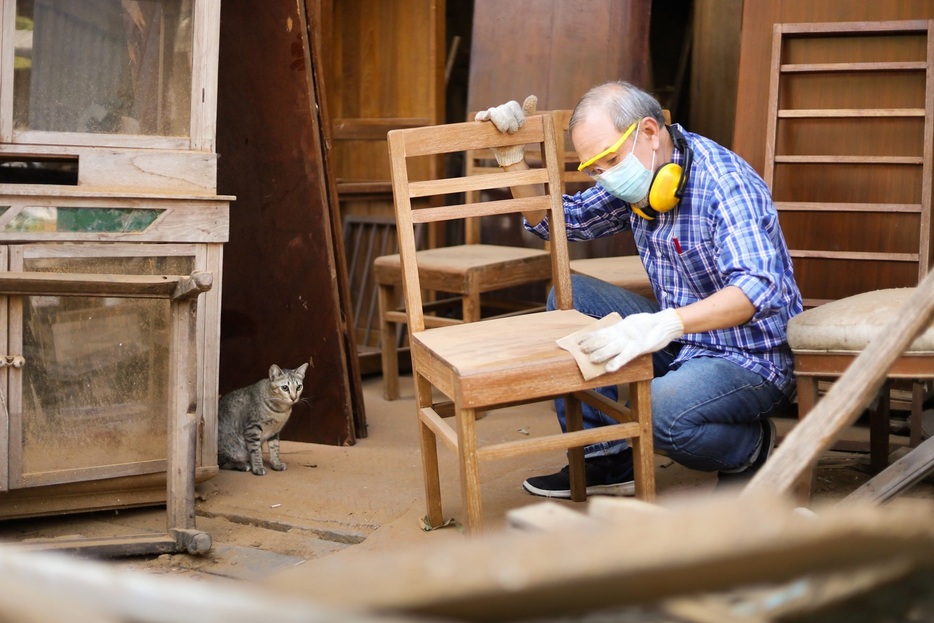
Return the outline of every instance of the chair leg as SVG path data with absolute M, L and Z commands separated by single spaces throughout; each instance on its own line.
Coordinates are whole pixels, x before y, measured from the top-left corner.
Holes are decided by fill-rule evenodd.
M 888 465 L 890 426 L 890 404 L 891 382 L 886 381 L 880 390 L 878 408 L 870 413 L 870 460 L 871 468 L 874 473 L 882 472 Z
M 818 379 L 814 377 L 798 377 L 797 381 L 798 415 L 799 421 L 803 419 L 809 411 L 813 409 L 818 397 Z M 806 506 L 810 503 L 811 495 L 811 487 L 813 476 L 813 472 L 809 470 L 803 474 L 794 487 L 794 495 L 799 505 Z
M 633 457 L 635 492 L 636 497 L 647 502 L 654 502 L 656 491 L 654 465 L 654 449 L 651 408 L 650 380 L 634 382 L 630 384 L 629 397 L 632 415 L 640 425 L 640 435 L 630 440 L 633 450 Z
M 475 427 L 476 409 L 461 408 L 455 404 L 455 416 L 458 433 L 457 440 L 457 448 L 463 509 L 466 516 L 466 533 L 471 534 L 479 534 L 483 527 L 483 516 L 480 486 L 479 461 L 477 453 L 477 444 Z
M 471 281 L 467 286 L 468 293 L 462 297 L 462 318 L 465 323 L 475 322 L 481 319 L 481 305 L 480 294 L 475 283 Z
M 568 453 L 571 499 L 576 502 L 585 501 L 587 497 L 586 488 L 586 478 L 584 460 L 584 450 L 582 446 L 568 448 Z M 581 400 L 572 394 L 564 396 L 565 402 L 566 430 L 570 432 L 582 430 L 583 426 Z
M 378 295 L 380 331 L 381 359 L 383 386 L 383 395 L 385 400 L 390 401 L 399 399 L 399 373 L 395 323 L 389 321 L 387 315 L 395 306 L 395 287 L 387 284 L 378 284 Z
M 909 445 L 913 448 L 919 446 L 922 440 L 922 416 L 925 394 L 925 385 L 923 381 L 912 381 L 911 402 L 911 409 L 909 417 L 910 437 Z
M 421 414 L 422 409 L 431 406 L 431 387 L 429 382 L 415 372 L 414 379 L 418 420 L 422 458 L 423 479 L 425 490 L 427 517 L 430 527 L 440 527 L 444 522 L 442 509 L 437 441 L 436 434 L 423 420 Z

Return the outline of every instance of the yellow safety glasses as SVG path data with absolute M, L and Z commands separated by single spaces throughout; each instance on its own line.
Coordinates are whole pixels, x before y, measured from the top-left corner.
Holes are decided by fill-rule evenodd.
M 612 146 L 585 162 L 583 162 L 579 165 L 578 170 L 592 176 L 595 174 L 590 171 L 584 171 L 595 163 L 618 151 L 623 144 L 636 127 L 637 123 L 633 123 L 620 138 Z

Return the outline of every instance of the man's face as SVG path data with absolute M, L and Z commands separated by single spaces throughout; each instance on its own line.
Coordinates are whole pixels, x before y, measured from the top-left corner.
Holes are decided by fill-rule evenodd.
M 632 126 L 622 133 L 618 130 L 607 113 L 602 110 L 594 110 L 575 125 L 571 139 L 581 163 L 586 165 L 582 170 L 590 176 L 601 173 L 618 164 L 635 149 L 636 157 L 641 160 L 637 144 L 639 132 Z

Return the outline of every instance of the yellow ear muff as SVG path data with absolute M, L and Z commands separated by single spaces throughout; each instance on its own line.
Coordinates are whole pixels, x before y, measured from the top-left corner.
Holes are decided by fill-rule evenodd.
M 653 178 L 648 197 L 650 206 L 658 213 L 662 213 L 672 210 L 678 203 L 680 199 L 676 194 L 681 183 L 683 171 L 680 165 L 673 163 L 668 163 L 658 168 Z

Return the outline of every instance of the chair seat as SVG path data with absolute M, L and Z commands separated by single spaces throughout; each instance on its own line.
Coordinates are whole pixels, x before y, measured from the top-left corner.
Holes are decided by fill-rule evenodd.
M 636 255 L 622 256 L 591 258 L 572 260 L 570 266 L 572 273 L 587 275 L 612 284 L 654 300 L 654 295 L 649 278 L 640 257 Z
M 787 332 L 789 344 L 793 351 L 862 351 L 875 338 L 907 300 L 915 288 L 894 288 L 867 292 L 826 303 L 803 312 L 789 320 Z M 905 353 L 934 353 L 934 323 L 912 343 Z
M 550 255 L 546 250 L 519 247 L 479 244 L 466 244 L 417 251 L 421 285 L 427 289 L 444 289 L 450 292 L 460 292 L 464 291 L 463 278 L 453 282 L 450 276 L 476 273 L 481 285 L 481 291 L 488 291 L 528 282 L 537 278 L 547 280 L 551 277 Z M 402 284 L 401 263 L 399 253 L 377 257 L 373 264 L 376 279 L 382 283 Z
M 555 310 L 432 329 L 427 331 L 413 333 L 411 337 L 413 354 L 416 358 L 430 357 L 434 366 L 421 370 L 437 388 L 466 407 L 479 407 L 510 403 L 516 396 L 531 399 L 551 396 L 565 388 L 584 389 L 652 378 L 651 356 L 643 356 L 616 373 L 603 375 L 586 383 L 573 356 L 557 345 L 556 340 L 593 323 L 594 319 L 576 310 Z M 544 368 L 550 370 L 549 382 L 545 383 L 532 372 Z

